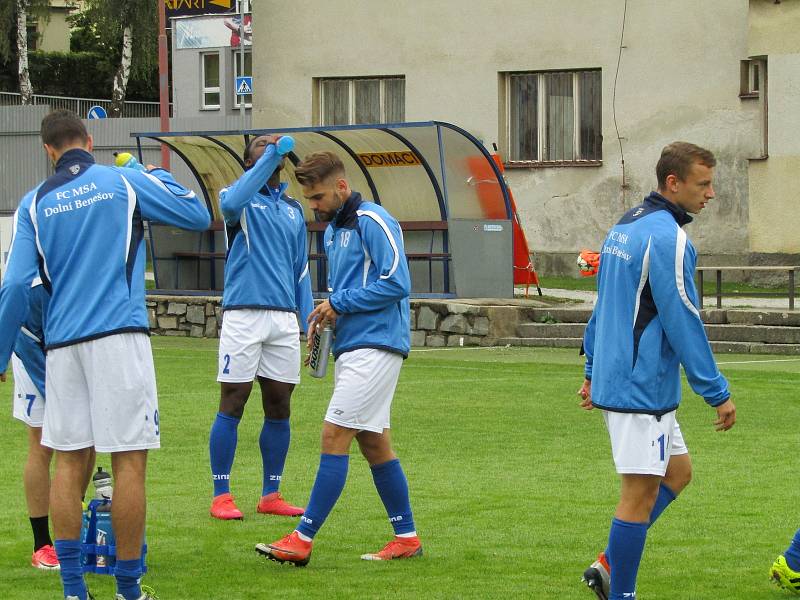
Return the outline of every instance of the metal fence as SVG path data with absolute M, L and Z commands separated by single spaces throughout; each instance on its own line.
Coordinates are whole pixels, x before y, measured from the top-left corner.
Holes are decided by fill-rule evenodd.
M 53 109 L 68 109 L 74 111 L 83 118 L 87 118 L 90 109 L 95 106 L 100 106 L 110 113 L 112 100 L 66 97 L 34 94 L 33 99 L 33 105 L 48 105 Z M 159 102 L 125 101 L 122 116 L 129 118 L 138 118 L 159 117 Z M 0 92 L 0 106 L 15 106 L 22 105 L 20 93 Z M 170 103 L 170 112 L 173 107 Z

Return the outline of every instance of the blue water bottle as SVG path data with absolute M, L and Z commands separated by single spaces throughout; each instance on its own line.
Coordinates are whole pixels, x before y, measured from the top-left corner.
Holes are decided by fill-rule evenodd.
M 99 467 L 92 479 L 95 489 L 95 499 L 92 503 L 96 506 L 95 541 L 96 546 L 95 573 L 112 573 L 115 562 L 115 557 L 113 553 L 109 552 L 109 548 L 115 546 L 115 539 L 111 522 L 111 503 L 113 492 L 111 475 Z
M 277 153 L 282 156 L 287 154 L 293 150 L 295 145 L 294 139 L 291 136 L 285 135 L 279 138 L 275 144 Z
M 129 168 L 145 172 L 148 170 L 144 166 L 140 164 L 136 158 L 131 154 L 127 152 L 118 152 L 116 151 L 112 153 L 115 157 L 115 165 L 119 167 Z

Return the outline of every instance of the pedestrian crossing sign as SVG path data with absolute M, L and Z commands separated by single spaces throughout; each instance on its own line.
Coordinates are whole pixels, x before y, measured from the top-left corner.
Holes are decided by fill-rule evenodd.
M 236 77 L 236 95 L 248 95 L 252 94 L 252 76 L 246 76 L 244 77 Z

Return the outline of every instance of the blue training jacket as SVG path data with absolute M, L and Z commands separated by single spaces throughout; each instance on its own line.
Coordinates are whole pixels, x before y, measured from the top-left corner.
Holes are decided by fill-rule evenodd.
M 717 368 L 698 310 L 697 294 L 693 279 L 696 262 L 696 250 L 681 227 L 693 220 L 686 212 L 654 191 L 641 204 L 627 212 L 608 234 L 602 246 L 598 282 L 598 300 L 584 334 L 585 376 L 592 381 L 592 402 L 596 407 L 610 411 L 633 412 L 661 415 L 675 410 L 681 402 L 680 365 L 683 365 L 690 387 L 711 406 L 718 406 L 730 398 L 727 381 Z
M 406 358 L 410 349 L 410 277 L 404 251 L 402 232 L 398 222 L 382 207 L 374 203 L 364 201 L 359 193 L 353 191 L 325 231 L 325 249 L 329 264 L 328 280 L 331 306 L 340 315 L 336 321 L 333 353 L 336 358 L 344 352 L 362 348 L 376 348 L 400 354 Z
M 279 189 L 270 189 L 267 182 L 282 158 L 275 150 L 275 145 L 269 145 L 254 166 L 243 174 L 234 184 L 220 191 L 220 206 L 225 220 L 228 252 L 225 268 L 225 279 L 223 297 L 223 309 L 259 308 L 292 312 L 298 311 L 303 329 L 306 325 L 306 319 L 314 307 L 308 268 L 306 227 L 302 206 L 295 200 L 284 194 L 287 184 L 281 184 Z
M 44 342 L 44 329 L 50 297 L 42 284 L 41 279 L 37 277 L 33 282 L 30 294 L 30 308 L 27 319 L 21 328 L 15 343 L 13 352 L 20 360 L 31 379 L 43 398 L 45 397 L 45 365 Z
M 210 220 L 207 208 L 194 193 L 177 183 L 167 171 L 155 169 L 148 173 L 130 169 L 97 165 L 92 155 L 84 150 L 72 149 L 63 154 L 56 166 L 55 173 L 23 198 L 14 218 L 14 233 L 8 259 L 6 275 L 0 290 L 0 365 L 6 366 L 20 327 L 28 316 L 31 281 L 39 274 L 51 297 L 45 328 L 46 349 L 55 348 L 122 332 L 148 331 L 148 318 L 145 304 L 143 218 L 201 232 L 208 228 Z

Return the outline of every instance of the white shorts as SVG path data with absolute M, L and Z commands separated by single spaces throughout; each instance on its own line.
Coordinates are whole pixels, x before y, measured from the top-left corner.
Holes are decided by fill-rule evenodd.
M 326 421 L 347 428 L 381 433 L 390 426 L 390 408 L 403 360 L 401 355 L 377 349 L 367 348 L 342 353 L 335 362 L 334 391 L 325 417 Z
M 47 400 L 41 444 L 64 452 L 94 446 L 98 452 L 116 452 L 159 448 L 160 444 L 159 415 L 153 361 L 149 337 L 144 333 L 121 333 L 47 351 L 46 361 L 46 382 Z
M 257 309 L 235 309 L 224 312 L 219 345 L 219 360 L 217 381 L 232 383 L 252 382 L 258 376 L 286 383 L 300 383 L 300 352 L 299 327 L 296 314 L 288 311 Z
M 14 379 L 14 391 L 13 414 L 14 418 L 21 420 L 30 427 L 41 428 L 44 421 L 45 399 L 28 374 L 22 362 L 16 355 L 12 354 L 11 361 Z
M 650 414 L 627 413 L 603 411 L 604 417 L 611 441 L 612 453 L 617 472 L 621 474 L 647 474 L 665 476 L 670 457 L 688 453 L 676 416 L 676 411 L 663 415 L 659 419 Z

